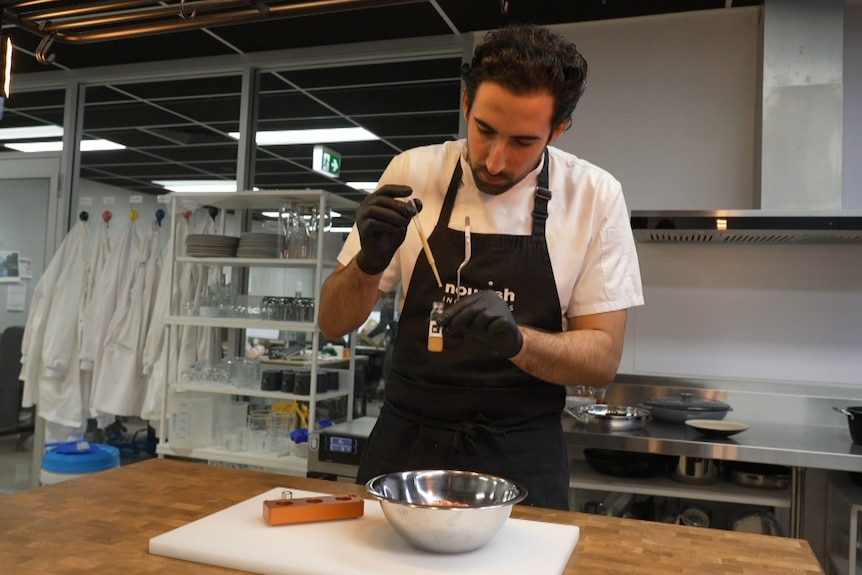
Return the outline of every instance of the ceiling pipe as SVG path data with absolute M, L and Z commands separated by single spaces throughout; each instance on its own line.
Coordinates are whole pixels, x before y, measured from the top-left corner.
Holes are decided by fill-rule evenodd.
M 227 7 L 248 6 L 248 0 L 202 0 L 197 2 L 186 2 L 177 6 L 161 6 L 144 10 L 139 9 L 122 13 L 117 12 L 81 19 L 77 19 L 56 15 L 66 11 L 59 11 L 54 14 L 41 13 L 33 16 L 28 15 L 22 18 L 34 21 L 49 21 L 43 28 L 47 31 L 57 31 L 120 24 L 144 20 L 153 20 L 161 18 L 173 19 L 185 12 L 187 18 L 203 12 L 222 10 Z M 58 18 L 64 21 L 58 22 Z M 151 0 L 147 0 L 151 4 Z
M 172 20 L 153 23 L 143 23 L 138 25 L 75 33 L 60 31 L 58 27 L 68 28 L 67 23 L 56 25 L 42 18 L 36 12 L 22 15 L 8 8 L 4 19 L 36 35 L 46 37 L 53 32 L 55 41 L 69 43 L 88 43 L 124 39 L 133 37 L 252 22 L 263 20 L 322 14 L 424 2 L 428 0 L 314 0 L 307 2 L 268 6 L 269 17 L 257 7 L 206 15 L 198 15 L 193 18 Z M 235 5 L 235 0 L 201 0 L 197 2 L 185 2 L 186 11 L 196 10 L 199 5 L 206 5 L 209 10 L 214 4 Z M 141 10 L 137 12 L 140 20 L 150 20 L 149 10 Z M 119 16 L 105 15 L 104 19 L 106 24 L 114 24 Z M 174 17 L 179 16 L 179 4 L 172 7 L 171 13 Z M 125 6 L 139 5 L 141 0 L 130 0 Z M 123 4 L 122 2 L 104 3 L 99 6 Z M 160 6 L 153 9 L 161 13 L 165 7 Z
M 109 11 L 119 11 L 128 9 L 137 6 L 152 5 L 154 0 L 117 0 L 109 2 L 102 2 L 69 8 L 51 10 L 36 13 L 35 11 L 19 15 L 24 19 L 35 19 L 39 20 L 64 18 Z M 20 13 L 21 9 L 34 8 L 46 2 L 38 1 L 34 2 L 24 2 L 16 4 L 15 7 Z M 55 8 L 56 2 L 51 1 L 46 3 L 51 4 L 51 8 Z

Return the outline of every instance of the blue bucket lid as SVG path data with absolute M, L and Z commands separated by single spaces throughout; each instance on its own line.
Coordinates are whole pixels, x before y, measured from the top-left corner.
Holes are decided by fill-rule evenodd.
M 119 449 L 111 445 L 97 444 L 90 444 L 87 451 L 68 453 L 60 452 L 56 450 L 49 450 L 44 453 L 42 460 L 42 469 L 49 471 L 63 473 L 73 473 L 77 474 L 94 472 L 118 467 L 120 463 Z

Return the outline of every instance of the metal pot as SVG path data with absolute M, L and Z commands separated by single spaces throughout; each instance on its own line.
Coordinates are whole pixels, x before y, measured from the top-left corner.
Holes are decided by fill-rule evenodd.
M 577 424 L 592 431 L 610 432 L 615 431 L 632 431 L 642 429 L 648 422 L 650 418 L 649 410 L 628 406 L 612 406 L 604 404 L 594 404 L 592 405 L 583 405 L 565 409 L 566 413 L 575 419 Z
M 847 416 L 848 426 L 853 443 L 862 445 L 862 406 L 855 406 L 845 408 L 833 407 L 834 410 Z
M 718 477 L 718 468 L 716 464 L 712 459 L 686 456 L 680 456 L 673 474 L 673 478 L 682 483 L 697 485 L 704 485 L 714 483 Z
M 644 407 L 650 411 L 653 419 L 676 423 L 683 423 L 689 419 L 711 419 L 720 420 L 724 418 L 728 412 L 732 410 L 728 404 L 717 400 L 694 398 L 691 393 L 682 393 L 677 396 L 652 398 L 644 402 Z

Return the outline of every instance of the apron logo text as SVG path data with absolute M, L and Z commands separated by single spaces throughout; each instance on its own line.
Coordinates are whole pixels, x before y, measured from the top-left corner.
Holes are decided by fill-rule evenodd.
M 453 303 L 458 298 L 462 297 L 483 291 L 482 288 L 472 288 L 461 285 L 459 289 L 454 283 L 446 283 L 444 287 L 444 295 L 443 299 L 444 303 Z M 497 289 L 495 293 L 504 301 L 508 303 L 510 311 L 514 311 L 515 293 L 506 288 L 501 291 Z

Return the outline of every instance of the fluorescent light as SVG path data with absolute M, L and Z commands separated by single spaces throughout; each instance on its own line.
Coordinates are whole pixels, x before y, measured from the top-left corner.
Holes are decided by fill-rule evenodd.
M 100 139 L 95 139 L 93 140 L 83 140 L 80 144 L 80 148 L 82 152 L 91 151 L 118 150 L 127 148 L 126 146 L 108 140 Z
M 4 143 L 4 146 L 17 151 L 29 153 L 46 152 L 58 152 L 62 150 L 62 141 L 51 141 L 49 142 L 26 142 Z
M 3 144 L 5 147 L 22 152 L 28 153 L 49 152 L 57 152 L 62 151 L 63 147 L 62 141 L 47 141 L 45 142 L 15 142 Z M 111 141 L 100 139 L 94 140 L 85 140 L 80 143 L 80 148 L 81 152 L 125 149 L 125 146 Z
M 237 192 L 237 187 L 236 181 L 222 180 L 159 180 L 151 182 L 173 192 Z
M 63 127 L 52 125 L 44 125 L 42 126 L 37 126 L 14 128 L 6 128 L 0 129 L 0 140 L 16 140 L 40 138 L 51 138 L 62 137 L 63 133 Z
M 327 231 L 334 233 L 349 233 L 352 229 L 352 227 L 332 227 L 327 229 Z
M 265 131 L 256 132 L 256 144 L 261 145 L 317 144 L 324 144 L 341 142 L 374 141 L 381 139 L 364 128 L 356 127 L 352 128 L 317 129 L 299 130 Z M 239 140 L 240 132 L 229 132 L 230 137 Z
M 373 192 L 377 189 L 378 182 L 362 181 L 349 181 L 345 184 L 355 189 L 369 193 Z
M 279 212 L 275 211 L 264 211 L 261 213 L 263 217 L 274 218 L 279 218 Z M 341 213 L 334 210 L 330 210 L 330 217 L 339 217 L 343 215 Z M 283 218 L 289 217 L 290 213 L 286 212 L 282 214 Z

